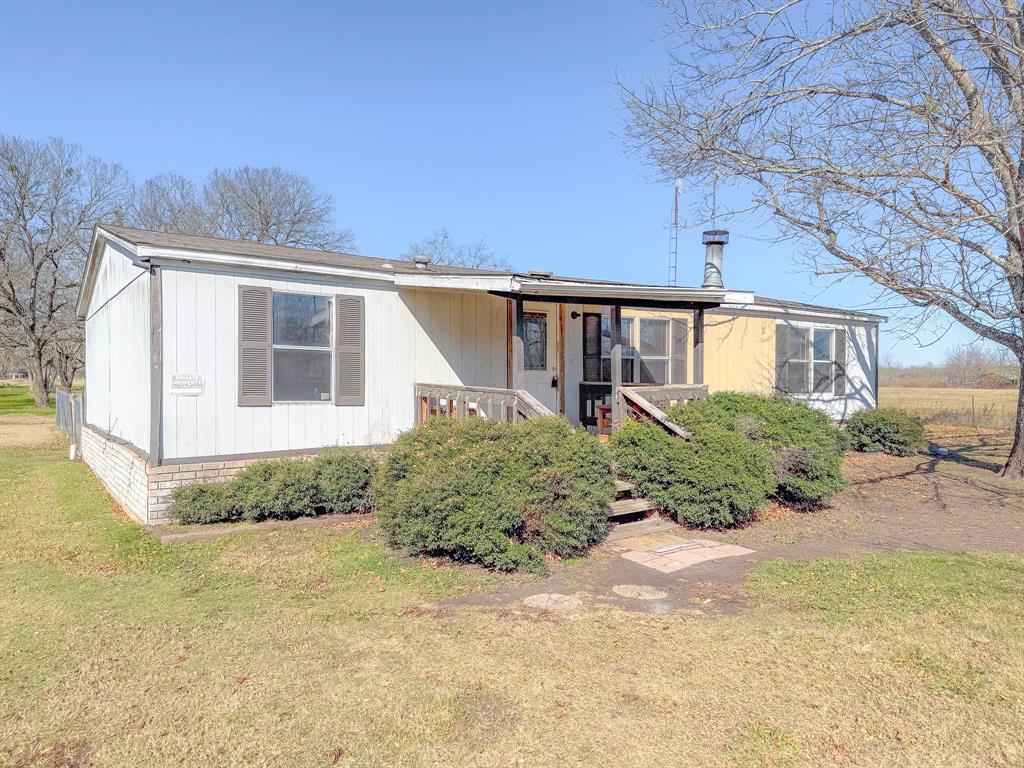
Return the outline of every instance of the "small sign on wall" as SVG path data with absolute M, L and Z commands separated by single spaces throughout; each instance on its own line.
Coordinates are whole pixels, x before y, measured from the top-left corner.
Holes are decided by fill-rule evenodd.
M 170 389 L 170 395 L 187 396 L 197 396 L 203 394 L 204 382 L 204 378 L 202 374 L 171 374 Z

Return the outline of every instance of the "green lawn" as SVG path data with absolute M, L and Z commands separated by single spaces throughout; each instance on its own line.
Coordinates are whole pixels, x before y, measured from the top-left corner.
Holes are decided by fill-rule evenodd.
M 83 464 L 67 462 L 60 447 L 0 448 L 0 765 L 35 766 L 307 766 L 879 766 L 1017 766 L 1024 763 L 1024 560 L 1011 555 L 909 555 L 762 565 L 746 584 L 755 606 L 731 618 L 689 612 L 658 618 L 608 610 L 550 616 L 525 611 L 448 606 L 445 599 L 501 587 L 505 580 L 484 573 L 398 558 L 372 537 L 371 529 L 289 531 L 162 547 L 121 516 Z
M 46 408 L 37 408 L 34 403 L 34 399 L 27 386 L 0 384 L 0 415 L 15 414 L 54 415 L 54 400 L 51 398 Z

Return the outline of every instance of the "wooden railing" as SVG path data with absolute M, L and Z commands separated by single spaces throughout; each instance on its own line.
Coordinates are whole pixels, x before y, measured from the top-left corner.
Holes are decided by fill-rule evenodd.
M 693 437 L 691 433 L 669 420 L 663 409 L 679 403 L 684 403 L 691 400 L 708 398 L 708 388 L 704 385 L 666 385 L 658 386 L 621 387 L 618 391 L 619 411 L 625 418 L 641 421 L 650 421 L 658 424 L 671 434 L 687 440 Z
M 491 420 L 516 422 L 520 420 L 553 415 L 551 411 L 532 395 L 524 390 L 417 383 L 415 387 L 416 423 L 420 423 L 434 416 L 454 418 L 465 418 L 471 416 L 479 416 Z

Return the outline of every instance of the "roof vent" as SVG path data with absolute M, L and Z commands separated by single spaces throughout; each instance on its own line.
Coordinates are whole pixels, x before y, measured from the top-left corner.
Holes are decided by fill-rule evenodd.
M 420 252 L 418 252 L 413 254 L 412 259 L 417 269 L 425 269 L 430 262 L 430 258 L 426 255 Z
M 532 277 L 541 278 L 551 278 L 553 273 L 548 270 L 531 270 L 527 273 Z

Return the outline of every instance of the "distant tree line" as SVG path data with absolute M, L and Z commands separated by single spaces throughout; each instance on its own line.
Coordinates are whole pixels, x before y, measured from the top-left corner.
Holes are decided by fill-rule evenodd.
M 76 315 L 76 305 L 94 225 L 103 223 L 120 224 L 149 230 L 201 235 L 329 251 L 356 252 L 353 231 L 335 226 L 333 198 L 306 177 L 278 167 L 213 169 L 200 186 L 176 172 L 161 174 L 135 184 L 123 166 L 85 154 L 78 145 L 56 138 L 40 141 L 0 134 L 0 363 L 27 368 L 36 405 L 43 406 L 56 383 L 69 388 L 84 365 L 84 327 Z M 483 240 L 461 246 L 443 229 L 430 238 L 409 247 L 408 258 L 420 252 L 438 263 L 478 266 L 504 266 Z
M 1018 366 L 1012 354 L 1004 348 L 977 344 L 961 344 L 948 349 L 941 363 L 929 363 L 921 365 L 903 365 L 890 356 L 884 359 L 880 368 L 880 383 L 884 386 L 911 387 L 955 387 L 962 388 L 985 387 L 1014 387 L 1017 383 Z

